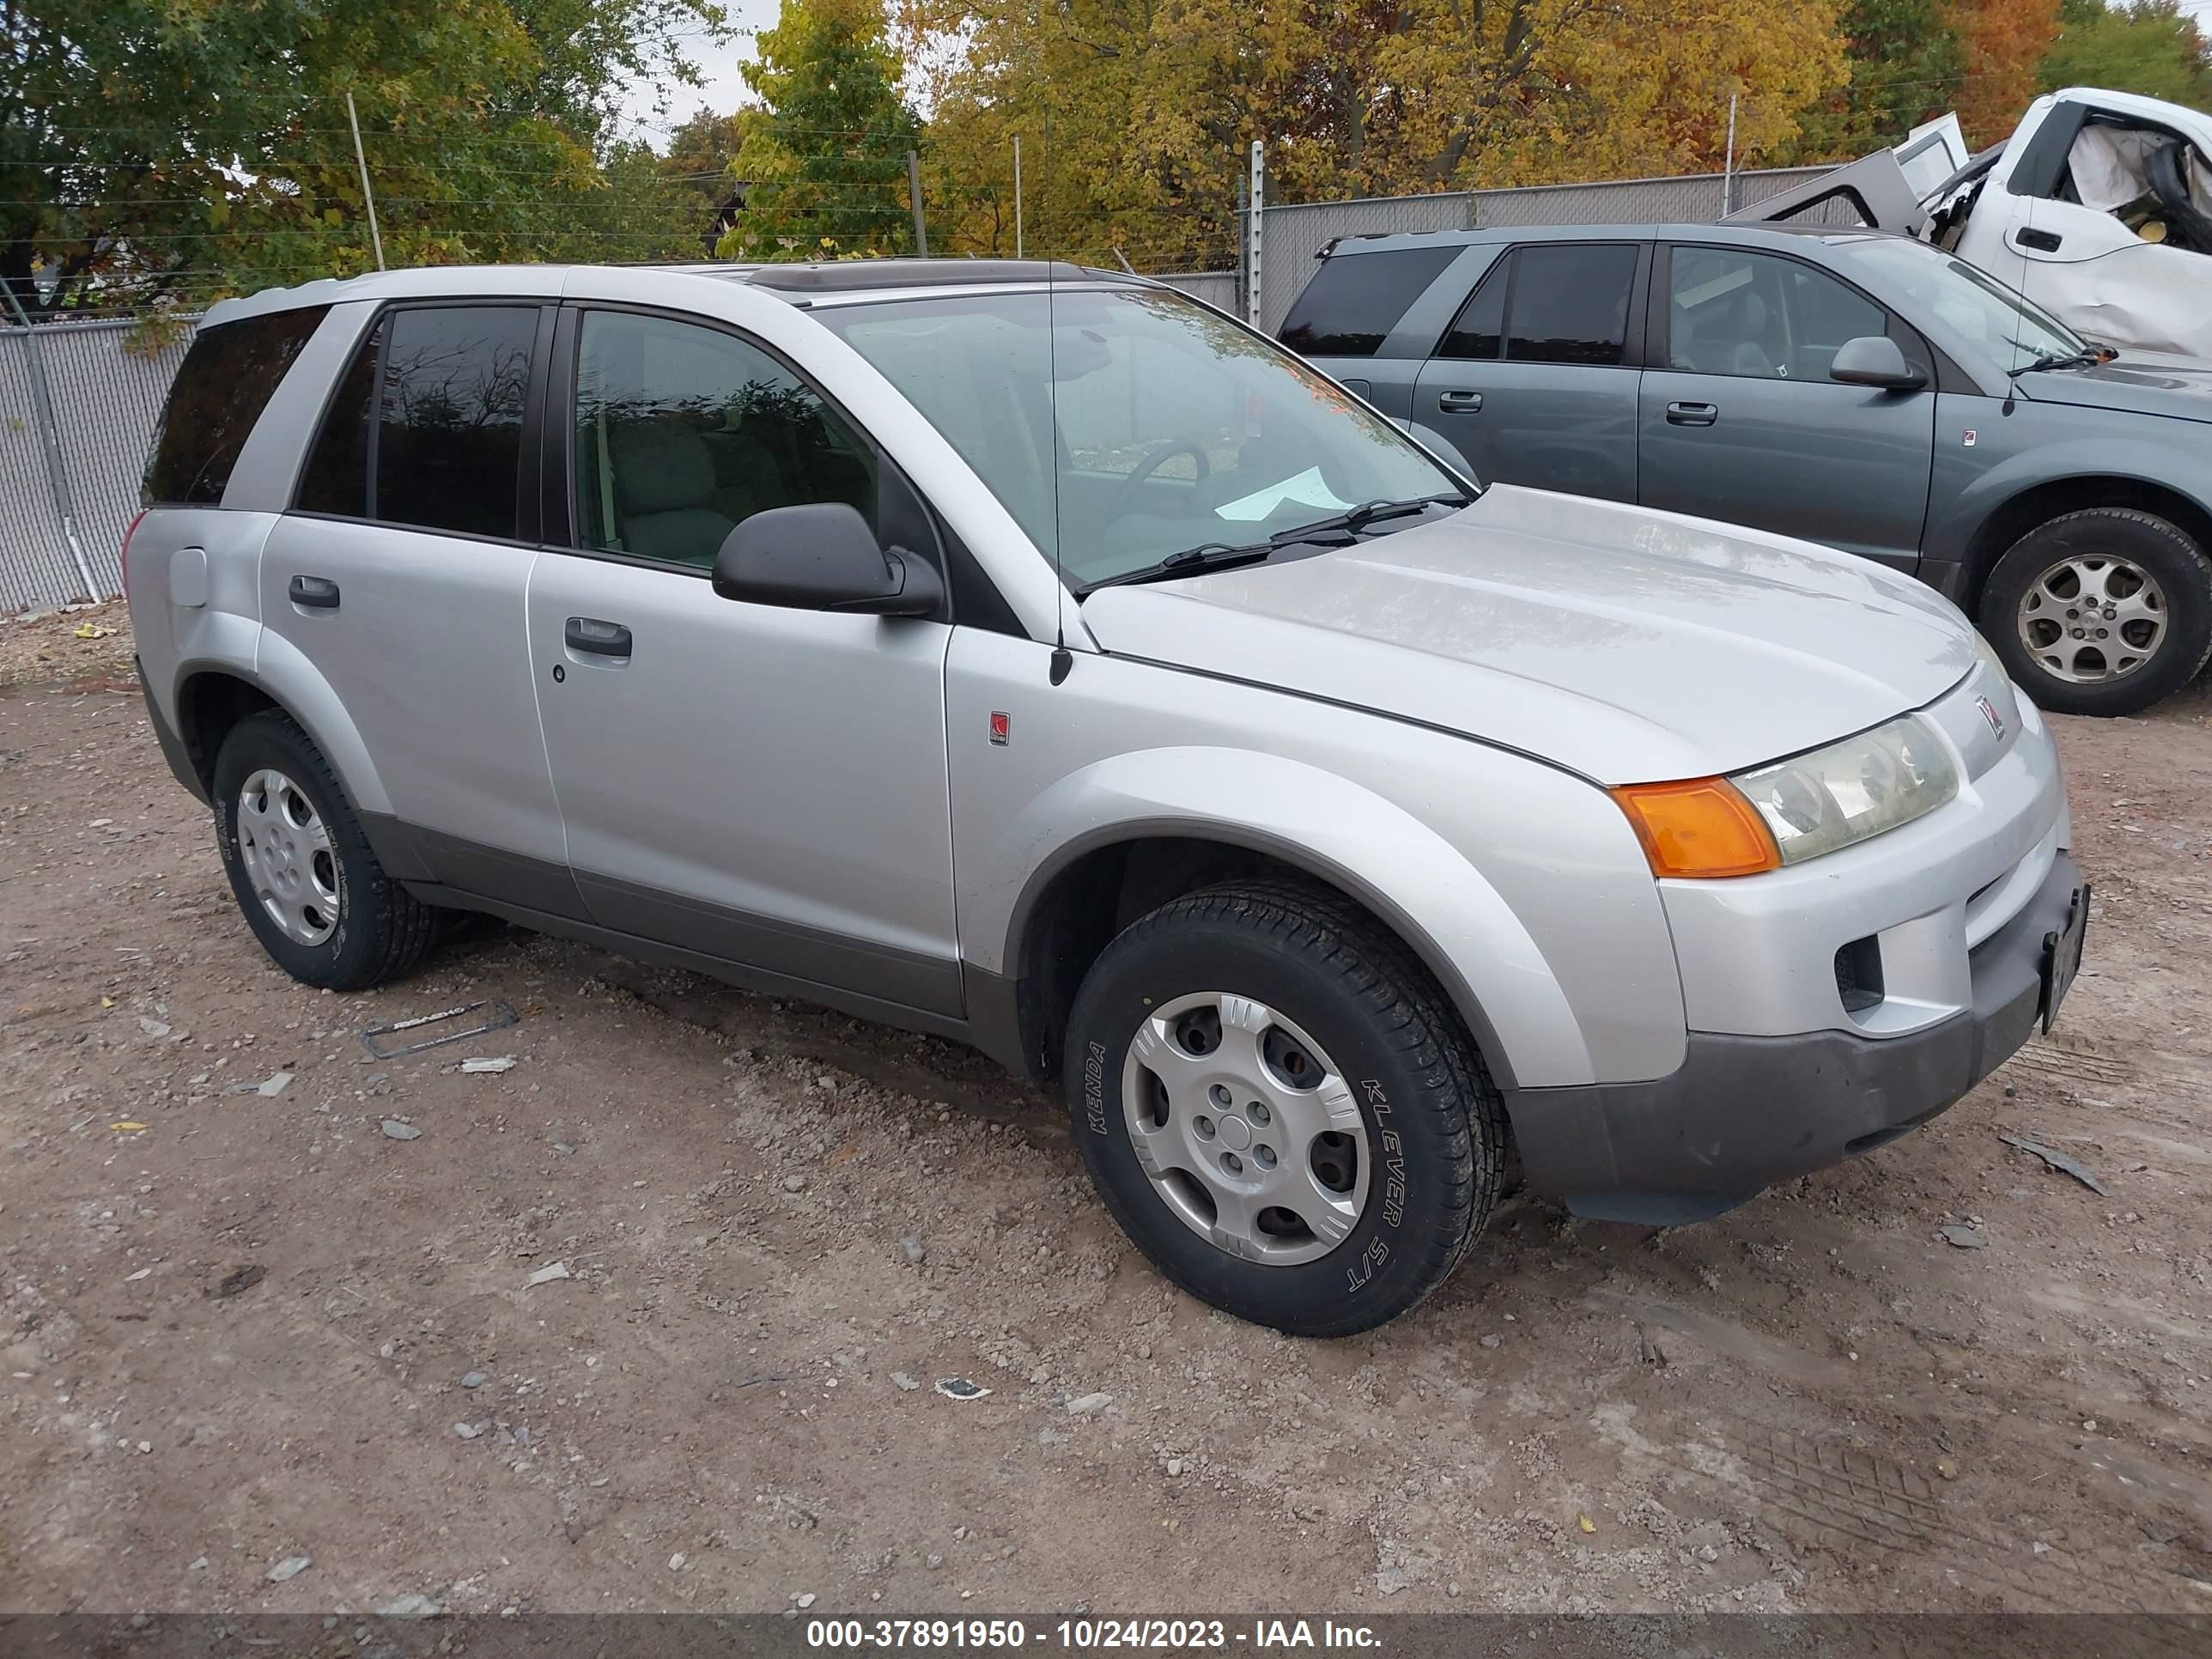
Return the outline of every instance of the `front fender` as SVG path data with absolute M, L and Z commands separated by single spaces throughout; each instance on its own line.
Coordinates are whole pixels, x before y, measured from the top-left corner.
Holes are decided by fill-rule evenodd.
M 1939 471 L 1936 499 L 1949 503 L 1932 522 L 1923 544 L 1929 558 L 1962 563 L 1968 556 L 1980 528 L 2009 501 L 2030 489 L 2078 479 L 2117 479 L 2179 494 L 2212 514 L 2212 465 L 2180 440 L 2201 437 L 2211 429 L 2200 423 L 2124 416 L 2129 433 L 2063 434 L 2056 429 L 2058 422 L 2084 412 L 2064 405 L 2037 406 L 2022 402 L 2014 418 L 2035 423 L 2019 437 L 2019 451 L 1969 477 L 1947 482 Z M 1981 437 L 2007 442 L 2006 421 L 1982 421 Z
M 1022 878 L 969 896 L 963 930 L 976 966 L 1018 978 L 1029 968 L 1020 957 L 1030 917 L 1054 878 L 1082 855 L 1119 842 L 1168 835 L 1218 841 L 1268 854 L 1340 889 L 1370 908 L 1423 958 L 1474 1034 L 1497 1082 L 1592 1080 L 1593 1059 L 1574 1013 L 1543 953 L 1498 892 L 1461 853 L 1417 817 L 1365 787 L 1306 763 L 1245 750 L 1185 745 L 1122 753 L 1092 763 L 1049 785 L 1004 826 L 985 862 L 993 870 L 1024 872 Z

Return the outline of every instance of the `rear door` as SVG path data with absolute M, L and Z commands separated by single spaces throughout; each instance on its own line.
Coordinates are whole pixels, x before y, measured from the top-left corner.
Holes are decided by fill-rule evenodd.
M 1663 249 L 1654 298 L 1652 364 L 1643 375 L 1638 413 L 1641 502 L 1835 545 L 1911 571 L 1917 567 L 1932 470 L 1936 402 L 1932 357 L 1917 333 L 1856 289 L 1825 270 L 1784 255 L 1736 246 L 1674 246 Z M 1849 338 L 1887 333 L 1929 376 L 1923 390 L 1889 391 L 1827 380 L 1835 353 Z
M 567 914 L 577 910 L 536 710 L 525 623 L 525 597 L 536 553 L 538 474 L 533 439 L 555 311 L 533 301 L 393 306 L 379 315 L 330 398 L 289 509 L 264 544 L 259 580 L 265 651 L 289 646 L 309 658 L 346 706 L 378 768 L 396 815 L 438 880 L 470 892 Z
M 1638 354 L 1649 242 L 1576 240 L 1521 244 L 1491 264 L 1419 374 L 1414 392 L 1414 419 L 1438 432 L 1463 455 L 1480 481 L 1521 484 L 1620 501 L 1637 499 Z

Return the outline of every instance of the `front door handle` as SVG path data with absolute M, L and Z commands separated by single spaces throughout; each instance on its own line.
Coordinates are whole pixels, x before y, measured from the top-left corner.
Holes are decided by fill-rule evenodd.
M 1668 403 L 1666 408 L 1665 419 L 1668 423 L 1683 426 L 1711 426 L 1717 422 L 1718 411 L 1716 404 L 1703 402 L 1676 401 Z
M 1449 413 L 1472 413 L 1480 411 L 1483 404 L 1483 396 L 1479 391 L 1449 390 L 1440 392 L 1437 405 L 1441 411 Z
M 295 574 L 288 584 L 288 597 L 294 605 L 310 609 L 337 609 L 340 603 L 340 591 L 337 583 L 325 578 Z
M 2057 233 L 2028 228 L 2023 228 L 2015 233 L 2015 243 L 2021 248 L 2055 253 L 2062 246 L 2063 238 Z
M 625 626 L 599 619 L 570 616 L 565 622 L 564 641 L 568 648 L 581 653 L 628 661 L 632 653 L 632 632 Z

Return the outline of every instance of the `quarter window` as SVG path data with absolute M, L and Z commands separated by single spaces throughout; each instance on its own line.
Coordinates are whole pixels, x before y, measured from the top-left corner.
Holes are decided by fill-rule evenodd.
M 144 505 L 220 505 L 238 455 L 288 370 L 327 313 L 326 306 L 276 312 L 204 328 L 196 337 L 176 374 L 143 482 Z
M 1708 374 L 1826 381 L 1838 349 L 1850 338 L 1885 334 L 1889 325 L 1886 313 L 1845 284 L 1795 260 L 1741 249 L 1678 246 L 1671 251 L 1668 283 L 1668 363 L 1670 368 Z
M 1336 254 L 1326 259 L 1298 296 L 1283 325 L 1279 338 L 1291 349 L 1310 356 L 1372 356 L 1414 301 L 1463 249 L 1456 244 L 1378 252 Z
M 731 528 L 756 512 L 792 505 L 842 501 L 875 522 L 875 471 L 872 450 L 816 392 L 765 351 L 719 331 L 631 313 L 589 312 L 582 319 L 578 355 L 574 477 L 580 546 L 709 568 Z

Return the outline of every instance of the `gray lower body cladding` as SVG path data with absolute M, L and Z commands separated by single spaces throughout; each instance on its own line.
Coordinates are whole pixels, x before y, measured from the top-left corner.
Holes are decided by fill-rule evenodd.
M 1507 1098 L 1528 1186 L 1591 1218 L 1667 1226 L 1711 1218 L 1748 1200 L 1764 1188 L 1868 1151 L 1941 1114 L 2020 1048 L 2033 1031 L 2041 1012 L 2047 938 L 2064 929 L 2083 883 L 2078 867 L 2063 852 L 2023 910 L 1972 952 L 1972 1008 L 1908 1036 L 1877 1039 L 1833 1030 L 1775 1037 L 1690 1032 L 1685 1064 L 1669 1076 L 1645 1082 L 1511 1091 Z

